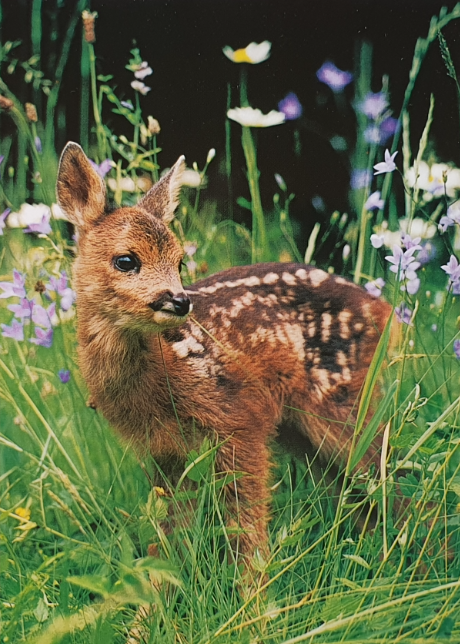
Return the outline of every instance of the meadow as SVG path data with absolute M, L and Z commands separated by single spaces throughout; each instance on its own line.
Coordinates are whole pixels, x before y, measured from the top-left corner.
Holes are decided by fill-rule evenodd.
M 60 116 L 60 89 L 71 47 L 81 38 L 80 143 L 105 181 L 114 205 L 133 204 L 162 175 L 161 124 L 142 107 L 154 81 L 149 61 L 134 47 L 126 66 L 133 78 L 129 87 L 119 87 L 116 76 L 96 72 L 97 46 L 94 29 L 105 29 L 80 0 L 54 52 L 53 78 L 48 78 L 40 61 L 41 2 L 32 3 L 32 57 L 23 58 L 21 42 L 3 40 L 0 61 L 0 117 L 4 134 L 0 141 L 0 638 L 2 642 L 112 644 L 125 642 L 139 606 L 152 603 L 144 641 L 181 644 L 266 643 L 427 643 L 460 641 L 460 458 L 458 429 L 460 360 L 460 169 L 438 156 L 430 134 L 437 97 L 433 95 L 416 148 L 411 146 L 412 93 L 429 48 L 439 48 L 439 73 L 449 75 L 460 110 L 460 85 L 443 28 L 460 18 L 460 4 L 433 17 L 426 34 L 418 40 L 402 105 L 392 105 L 387 78 L 375 93 L 370 48 L 362 45 L 353 75 L 326 61 L 316 76 L 330 94 L 337 110 L 353 110 L 357 129 L 329 141 L 350 169 L 348 212 L 329 212 L 320 198 L 315 199 L 318 218 L 305 245 L 300 242 L 297 222 L 289 216 L 294 197 L 281 174 L 275 176 L 276 193 L 260 198 L 259 175 L 265 165 L 256 145 L 268 128 L 282 128 L 302 117 L 302 106 L 293 92 L 263 115 L 247 81 L 247 65 L 263 65 L 272 52 L 268 42 L 219 51 L 242 71 L 225 121 L 226 149 L 215 152 L 211 143 L 207 158 L 189 167 L 173 229 L 185 248 L 185 284 L 232 265 L 269 261 L 303 261 L 343 275 L 393 304 L 398 323 L 398 344 L 386 362 L 387 338 L 383 336 L 359 400 L 354 449 L 339 487 L 318 472 L 314 462 L 279 447 L 272 483 L 273 495 L 269 558 L 256 557 L 252 584 L 230 549 L 222 499 L 222 481 L 213 471 L 214 446 L 204 443 L 200 452 L 190 452 L 178 485 L 151 486 L 157 465 L 151 460 L 139 461 L 131 447 L 119 441 L 101 415 L 87 405 L 87 393 L 76 362 L 76 305 L 71 276 L 76 247 L 74 232 L 54 200 L 59 151 L 55 142 L 65 138 L 65 123 Z M 234 197 L 248 213 L 248 226 L 229 218 L 224 205 L 207 198 L 208 167 L 219 160 L 229 187 L 233 176 L 232 151 L 242 145 L 246 164 L 247 194 Z M 379 428 L 385 428 L 381 471 L 355 476 L 353 468 Z M 163 521 L 175 505 L 192 516 L 167 535 Z M 394 514 L 395 486 L 408 502 L 403 517 Z M 368 515 L 361 529 L 355 523 L 359 508 Z M 359 501 L 349 493 L 359 486 L 366 498 Z M 157 544 L 157 556 L 148 556 L 147 546 Z M 371 423 L 364 422 L 371 404 L 375 406 Z M 366 529 L 372 515 L 378 517 L 374 528 Z M 458 137 L 458 125 L 447 136 Z

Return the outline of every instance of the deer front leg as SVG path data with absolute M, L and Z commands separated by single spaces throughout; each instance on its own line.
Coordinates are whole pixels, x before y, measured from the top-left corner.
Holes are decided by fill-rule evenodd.
M 246 429 L 240 432 L 236 432 L 220 447 L 217 457 L 216 467 L 217 471 L 228 475 L 228 482 L 225 488 L 226 511 L 228 516 L 227 525 L 239 527 L 239 534 L 232 541 L 232 545 L 236 553 L 244 556 L 246 566 L 250 565 L 250 560 L 258 549 L 264 557 L 268 554 L 268 531 L 267 533 L 270 464 L 269 451 L 265 442 L 257 432 L 250 434 L 251 430 Z

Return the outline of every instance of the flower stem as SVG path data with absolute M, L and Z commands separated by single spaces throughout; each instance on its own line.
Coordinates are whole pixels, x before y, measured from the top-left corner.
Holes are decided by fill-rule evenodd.
M 248 173 L 248 180 L 251 198 L 252 226 L 251 263 L 264 261 L 268 253 L 266 238 L 266 233 L 264 215 L 261 201 L 259 185 L 259 171 L 257 167 L 257 160 L 255 144 L 249 127 L 242 126 L 242 144 L 245 156 Z

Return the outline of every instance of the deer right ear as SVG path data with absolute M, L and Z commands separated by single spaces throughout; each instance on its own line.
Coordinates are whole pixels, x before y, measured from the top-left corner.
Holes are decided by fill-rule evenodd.
M 106 193 L 104 181 L 93 168 L 81 147 L 76 143 L 68 142 L 62 153 L 59 166 L 57 182 L 57 197 L 59 205 L 67 216 L 70 222 L 82 231 L 91 227 L 104 212 L 106 200 Z

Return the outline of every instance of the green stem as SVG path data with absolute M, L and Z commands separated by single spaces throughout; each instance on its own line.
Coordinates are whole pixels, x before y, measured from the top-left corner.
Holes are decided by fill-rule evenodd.
M 93 45 L 90 43 L 86 43 L 88 49 L 90 69 L 92 102 L 93 106 L 93 116 L 95 121 L 98 146 L 98 161 L 101 162 L 107 157 L 107 148 L 105 134 L 101 118 L 101 114 L 99 109 L 97 89 L 96 59 Z
M 259 182 L 259 171 L 257 165 L 257 158 L 255 144 L 249 127 L 242 126 L 242 144 L 245 156 L 248 173 L 248 180 L 251 198 L 252 222 L 252 232 L 251 259 L 252 263 L 264 261 L 268 253 L 266 238 L 266 232 L 264 216 L 260 195 Z
M 90 68 L 89 51 L 83 36 L 82 34 L 82 45 L 80 71 L 81 71 L 81 87 L 80 110 L 80 143 L 85 152 L 88 153 L 89 143 L 89 115 L 90 93 Z
M 32 55 L 36 57 L 40 60 L 41 54 L 42 24 L 42 0 L 33 0 L 31 16 L 31 35 Z M 33 101 L 40 115 L 41 110 L 41 91 L 39 87 L 33 87 Z

